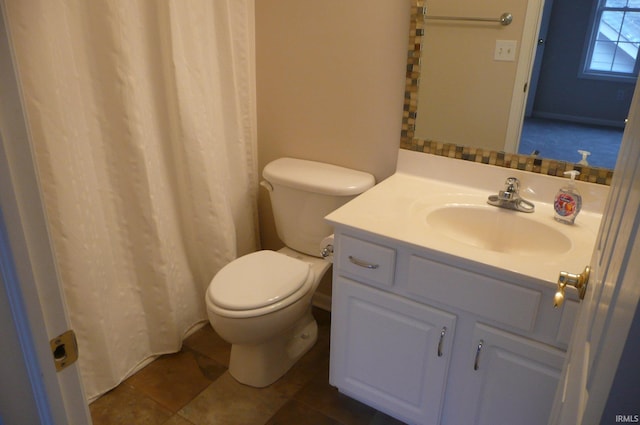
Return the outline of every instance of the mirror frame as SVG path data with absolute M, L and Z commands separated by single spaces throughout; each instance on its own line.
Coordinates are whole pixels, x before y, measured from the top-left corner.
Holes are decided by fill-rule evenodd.
M 406 74 L 406 80 L 400 148 L 420 152 L 503 167 L 560 177 L 564 177 L 564 171 L 576 170 L 581 171 L 578 180 L 599 184 L 610 185 L 613 174 L 613 170 L 598 167 L 584 166 L 569 162 L 533 156 L 459 145 L 442 141 L 420 139 L 415 137 L 415 124 L 418 112 L 418 88 L 420 77 L 420 69 L 422 65 L 421 54 L 423 43 L 426 7 L 424 0 L 411 0 L 411 15 Z

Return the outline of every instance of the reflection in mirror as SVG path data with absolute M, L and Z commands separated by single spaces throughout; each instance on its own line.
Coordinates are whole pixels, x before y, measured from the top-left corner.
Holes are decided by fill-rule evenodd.
M 578 81 L 573 89 L 568 83 L 557 70 L 533 61 L 534 44 L 538 39 L 537 28 L 541 10 L 534 11 L 534 23 L 525 23 L 524 15 L 531 14 L 531 6 L 537 1 L 503 2 L 488 12 L 484 1 L 483 7 L 466 4 L 457 10 L 453 3 L 445 3 L 430 2 L 429 15 L 454 16 L 487 16 L 508 11 L 514 14 L 514 23 L 507 27 L 483 23 L 429 21 L 425 28 L 423 0 L 412 0 L 412 16 L 401 148 L 552 175 L 562 176 L 564 171 L 574 169 L 581 170 L 581 180 L 609 185 L 626 115 L 635 83 L 635 77 L 615 84 L 613 89 L 604 88 L 610 81 L 588 75 L 578 75 L 577 70 L 584 64 L 574 64 L 571 72 L 563 72 Z M 542 22 L 541 35 L 545 35 L 545 26 L 549 29 L 547 43 L 538 45 L 538 53 L 547 63 L 570 56 L 582 57 L 584 48 L 570 50 L 567 43 L 585 45 L 592 0 L 580 0 L 586 9 L 581 32 L 558 31 Z M 541 141 L 530 137 L 532 125 L 548 120 L 557 126 L 564 121 L 575 121 L 569 125 L 585 129 L 590 124 L 597 124 L 601 133 L 578 136 L 579 144 L 571 145 L 571 135 L 562 135 L 558 141 L 548 127 Z M 523 50 L 530 44 L 529 60 L 525 62 L 526 72 L 517 74 L 518 61 L 495 61 L 493 47 L 498 40 L 516 40 Z M 473 43 L 482 38 L 489 41 L 491 48 L 490 58 L 474 59 L 473 66 L 460 60 L 473 54 L 463 53 L 469 44 L 472 49 L 480 50 Z M 519 77 L 528 87 L 531 68 L 541 77 L 531 76 L 532 92 L 537 92 L 536 96 L 516 98 Z M 473 121 L 465 111 L 477 92 L 481 93 L 472 114 L 486 128 L 469 130 Z M 447 77 L 425 97 L 418 80 L 426 87 L 438 72 Z M 553 0 L 554 13 L 569 8 L 575 13 L 574 0 Z M 425 36 L 437 37 L 439 31 L 450 43 L 441 42 L 429 48 L 423 43 Z M 581 156 L 577 150 L 591 151 L 587 165 L 579 164 Z M 606 130 L 603 123 L 612 127 L 613 142 L 605 142 Z M 443 71 L 440 65 L 446 59 L 458 65 Z M 455 29 L 464 36 L 456 41 L 450 32 Z M 613 96 L 612 104 L 602 107 L 608 96 Z M 577 96 L 573 111 L 566 105 Z M 586 144 L 590 136 L 599 143 L 593 145 Z M 430 121 L 425 128 L 433 130 L 431 134 L 419 130 Z M 502 133 L 497 135 L 490 130 L 498 127 Z M 596 102 L 587 99 L 586 95 L 596 96 Z M 552 0 L 546 0 L 546 6 L 551 10 Z M 497 93 L 506 101 L 496 102 Z M 558 56 L 558 48 L 566 53 Z M 462 90 L 455 94 L 457 84 Z M 452 78 L 457 71 L 460 79 Z M 430 58 L 439 58 L 431 63 Z M 497 80 L 502 86 L 495 86 Z

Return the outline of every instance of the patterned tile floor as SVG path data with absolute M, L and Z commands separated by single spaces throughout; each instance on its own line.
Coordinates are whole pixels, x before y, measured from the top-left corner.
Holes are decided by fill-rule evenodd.
M 179 353 L 162 356 L 90 405 L 94 425 L 130 424 L 141 425 L 200 425 L 217 424 L 228 425 L 293 424 L 316 425 L 398 425 L 403 423 L 341 394 L 328 384 L 330 313 L 315 308 L 314 313 L 319 325 L 319 338 L 315 346 L 282 378 L 267 388 L 257 389 L 243 385 L 234 380 L 227 371 L 230 346 L 224 341 L 207 325 L 185 340 L 183 348 Z

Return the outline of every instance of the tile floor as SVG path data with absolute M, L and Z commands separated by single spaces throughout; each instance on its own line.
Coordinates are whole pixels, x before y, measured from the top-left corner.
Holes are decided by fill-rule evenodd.
M 94 425 L 128 424 L 143 425 L 198 425 L 217 424 L 228 425 L 293 424 L 316 425 L 399 425 L 401 422 L 341 394 L 328 384 L 330 313 L 317 309 L 313 309 L 319 328 L 318 342 L 285 376 L 267 388 L 257 389 L 240 384 L 231 377 L 227 370 L 230 346 L 218 336 L 208 325 L 190 336 L 179 353 L 162 356 L 90 405 Z

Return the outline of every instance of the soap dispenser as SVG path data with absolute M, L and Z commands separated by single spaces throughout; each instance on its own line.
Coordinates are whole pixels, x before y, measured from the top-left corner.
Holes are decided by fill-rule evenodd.
M 581 173 L 575 169 L 564 173 L 566 175 L 570 175 L 571 179 L 568 185 L 561 187 L 556 195 L 554 200 L 555 220 L 565 224 L 573 224 L 582 206 L 582 197 L 575 185 L 575 177 Z
M 578 154 L 579 152 L 582 156 L 581 160 L 577 163 L 580 165 L 587 166 L 589 165 L 587 158 L 590 154 L 591 156 L 591 152 L 584 150 L 578 150 Z

